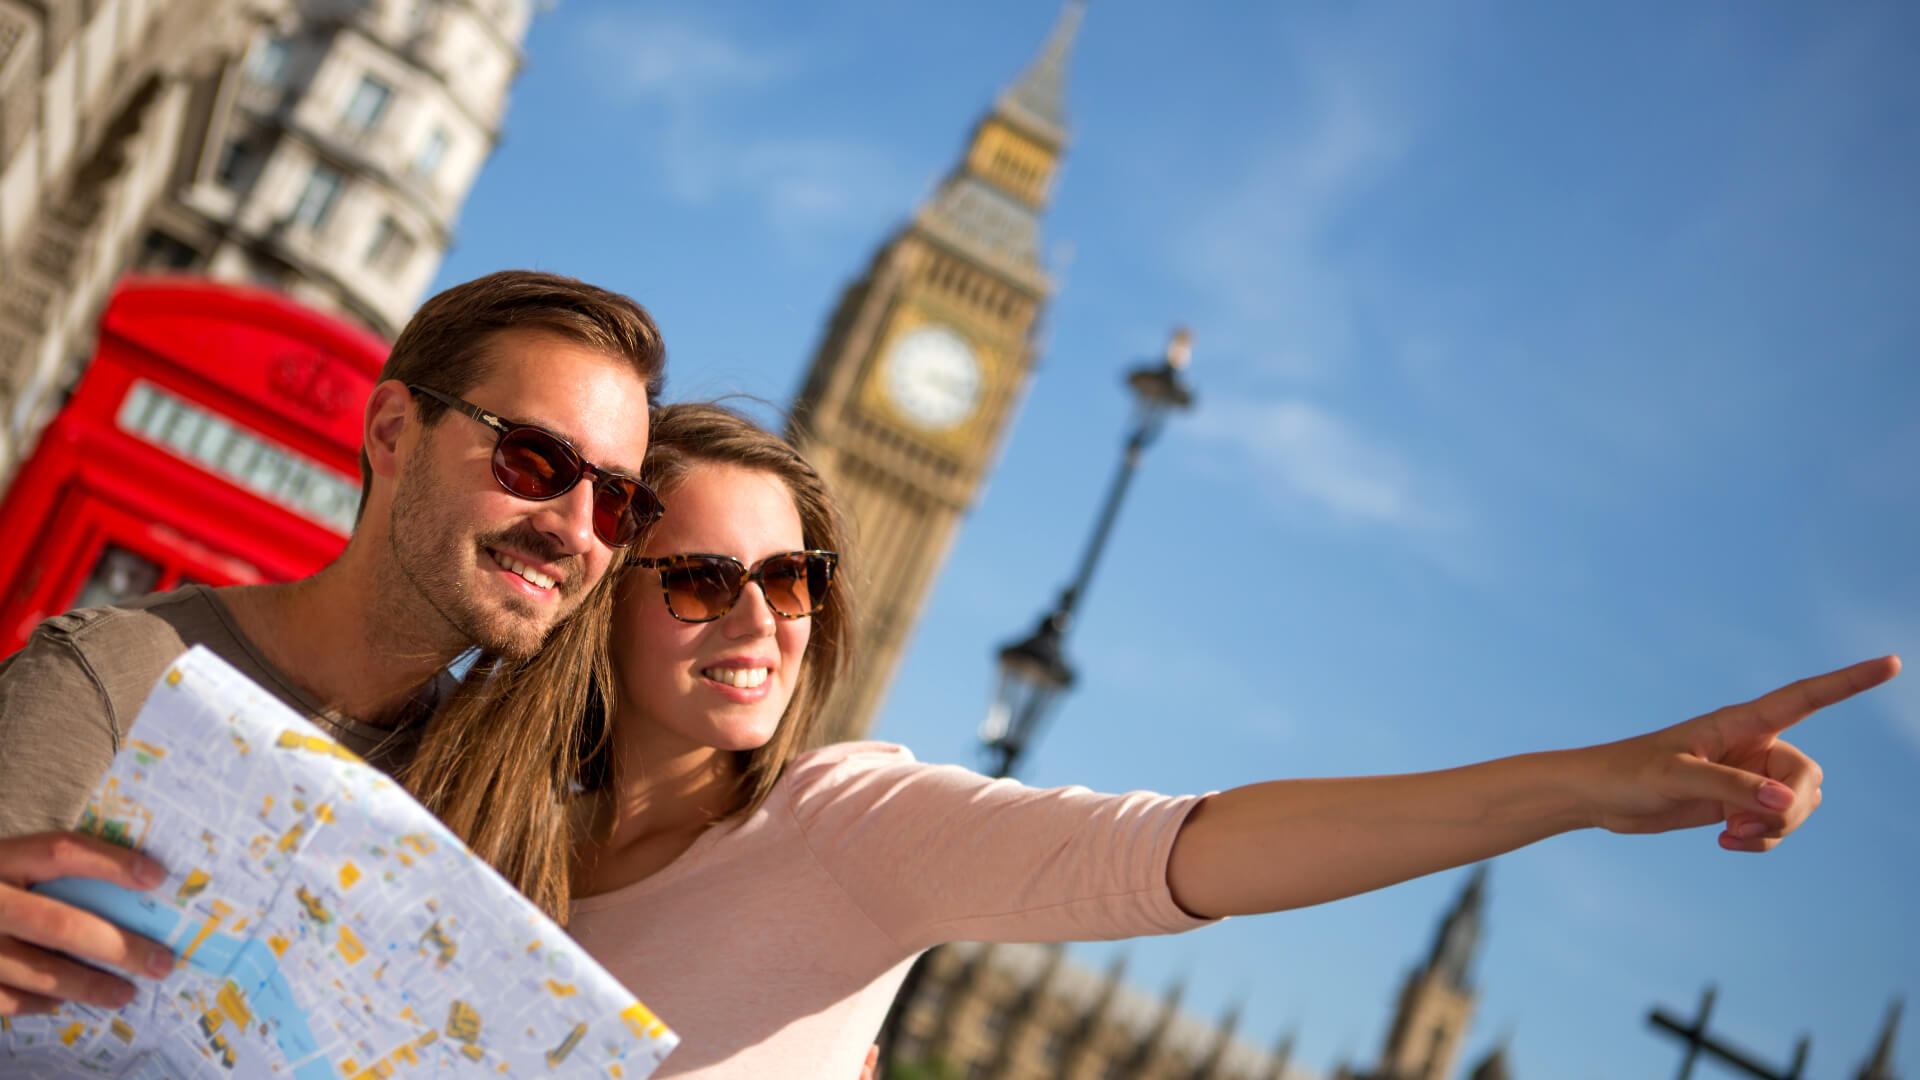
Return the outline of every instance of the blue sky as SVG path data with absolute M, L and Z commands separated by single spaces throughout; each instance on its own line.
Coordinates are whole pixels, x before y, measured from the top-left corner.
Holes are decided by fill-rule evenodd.
M 1911 476 L 1920 459 L 1920 9 L 1898 3 L 1179 5 L 1102 0 L 1089 11 L 1070 74 L 1073 145 L 1045 229 L 1056 282 L 1041 367 L 986 494 L 964 527 L 877 731 L 932 759 L 972 763 L 996 645 L 1027 631 L 1072 571 L 1128 421 L 1121 374 L 1191 322 L 1200 402 L 1148 455 L 1069 646 L 1083 679 L 1027 761 L 1026 779 L 1107 789 L 1205 790 L 1276 777 L 1412 770 L 1624 736 L 1883 651 L 1920 659 L 1920 493 Z M 503 142 L 474 189 L 440 285 L 510 265 L 559 269 L 632 294 L 653 309 L 670 341 L 670 396 L 791 396 L 838 291 L 956 158 L 970 124 L 1035 51 L 1059 10 L 1052 4 L 615 4 L 567 0 L 535 23 Z M 1904 794 L 1920 762 L 1920 676 L 1911 675 L 1800 730 L 1827 770 L 1825 808 L 1791 844 L 1761 859 L 1719 852 L 1710 832 L 1655 838 L 1565 836 L 1496 862 L 1470 1060 L 1506 1037 L 1520 1077 L 1628 1078 L 1672 1072 L 1680 1054 L 1644 1021 L 1654 1004 L 1689 1013 L 1707 981 L 1719 982 L 1718 1031 L 1784 1066 L 1798 1032 L 1813 1035 L 1812 1076 L 1852 1074 L 1894 994 L 1908 997 L 1904 1068 L 1920 1069 L 1920 827 Z M 1374 1060 L 1397 987 L 1465 877 L 1457 871 L 1342 903 L 1129 946 L 1132 974 L 1151 990 L 1184 976 L 1189 1006 L 1207 1014 L 1244 1001 L 1243 1034 L 1260 1043 L 1296 1027 L 1302 1065 Z

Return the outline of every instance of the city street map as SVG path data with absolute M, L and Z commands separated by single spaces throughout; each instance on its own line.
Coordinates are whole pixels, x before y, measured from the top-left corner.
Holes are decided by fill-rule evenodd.
M 56 1015 L 0 1019 L 0 1076 L 148 1079 L 284 1077 L 290 1080 L 432 1077 L 640 1078 L 650 1075 L 678 1038 L 556 926 L 384 774 L 365 764 L 210 652 L 195 647 L 163 675 L 85 811 L 81 830 L 152 854 L 170 870 L 165 884 L 139 893 L 91 880 L 65 879 L 38 888 L 170 946 L 182 960 L 164 981 L 136 978 L 136 999 L 116 1013 L 68 1004 Z

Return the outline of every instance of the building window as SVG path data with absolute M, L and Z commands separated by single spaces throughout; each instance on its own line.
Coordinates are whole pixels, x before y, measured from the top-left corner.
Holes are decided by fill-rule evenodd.
M 444 128 L 436 127 L 431 132 L 412 163 L 412 172 L 423 180 L 431 180 L 437 172 L 449 144 L 449 136 Z
M 371 75 L 364 75 L 347 104 L 341 118 L 342 125 L 352 132 L 362 134 L 372 131 L 382 118 L 392 96 L 391 88 Z
M 290 58 L 290 42 L 278 34 L 269 33 L 258 39 L 247 61 L 246 73 L 251 80 L 264 85 L 279 85 L 285 78 Z
M 183 270 L 194 267 L 199 260 L 201 254 L 190 245 L 161 230 L 151 230 L 145 238 L 139 264 L 145 269 Z
M 429 27 L 432 12 L 426 0 L 410 0 L 405 7 L 405 32 L 410 35 L 416 35 L 425 32 Z
M 310 174 L 291 215 L 294 222 L 313 230 L 321 229 L 329 218 L 344 181 L 343 175 L 337 170 L 325 164 L 316 164 Z
M 411 260 L 417 247 L 417 243 L 413 236 L 390 215 L 383 215 L 377 224 L 365 258 L 366 264 L 390 278 L 399 276 Z
M 252 139 L 238 138 L 229 141 L 223 149 L 215 174 L 217 182 L 230 190 L 241 191 L 249 187 L 258 174 L 263 155 L 259 146 Z
M 1040 1049 L 1040 1058 L 1050 1067 L 1059 1065 L 1064 1055 L 1066 1047 L 1066 1037 L 1058 1031 L 1050 1031 L 1045 1036 Z
M 981 1027 L 986 1035 L 997 1042 L 1005 1036 L 1009 1023 L 1009 1012 L 1005 1007 L 995 1006 L 990 1009 Z

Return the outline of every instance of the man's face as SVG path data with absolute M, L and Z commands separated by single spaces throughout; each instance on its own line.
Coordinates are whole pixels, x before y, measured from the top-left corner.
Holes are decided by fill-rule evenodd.
M 393 503 L 390 539 L 399 571 L 431 608 L 464 639 L 487 650 L 516 658 L 531 655 L 607 570 L 614 551 L 592 531 L 592 486 L 584 480 L 553 500 L 532 502 L 509 493 L 493 478 L 491 459 L 498 437 L 490 427 L 449 408 L 433 427 L 419 431 L 403 464 Z M 460 396 L 511 422 L 537 425 L 567 440 L 588 461 L 605 469 L 638 475 L 647 444 L 648 404 L 644 382 L 625 362 L 546 331 L 520 330 L 500 332 L 488 344 L 495 359 L 489 376 Z

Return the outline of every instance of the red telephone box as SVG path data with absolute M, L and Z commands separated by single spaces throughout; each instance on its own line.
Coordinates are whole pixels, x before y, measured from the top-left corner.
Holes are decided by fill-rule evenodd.
M 389 347 L 371 333 L 267 292 L 187 278 L 131 278 L 120 283 L 103 314 L 96 353 L 69 402 L 45 430 L 0 503 L 0 623 L 0 656 L 16 651 L 40 620 L 74 607 L 111 603 L 190 582 L 218 585 L 292 580 L 316 572 L 345 546 L 358 504 L 362 410 Z

